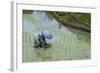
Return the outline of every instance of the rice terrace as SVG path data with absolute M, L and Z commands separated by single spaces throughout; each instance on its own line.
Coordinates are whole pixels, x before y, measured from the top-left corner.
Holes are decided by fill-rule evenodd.
M 25 62 L 35 62 L 52 61 L 57 61 L 74 60 L 84 60 L 91 59 L 91 13 L 87 13 L 69 12 L 52 11 L 48 11 L 30 10 L 23 10 L 22 23 L 22 36 L 23 34 L 22 41 L 22 47 L 23 45 L 22 54 L 22 61 Z

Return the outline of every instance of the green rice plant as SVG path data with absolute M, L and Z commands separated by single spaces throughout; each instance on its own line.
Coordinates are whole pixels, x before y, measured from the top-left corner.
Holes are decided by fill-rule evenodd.
M 33 17 L 32 16 L 31 14 L 23 14 L 23 18 L 24 18 L 29 21 L 35 23 L 40 21 L 40 20 Z
M 71 31 L 61 31 L 63 30 L 56 27 L 49 27 L 48 25 L 44 25 L 40 24 L 39 25 L 35 25 L 35 22 L 30 21 L 32 22 L 34 27 L 36 28 L 31 30 L 34 32 L 38 32 L 39 31 L 46 30 L 50 31 L 53 35 L 53 39 L 51 40 L 47 40 L 47 42 L 51 44 L 48 45 L 51 46 L 46 49 L 44 48 L 33 48 L 34 43 L 32 42 L 34 42 L 33 37 L 34 39 L 34 33 L 32 34 L 24 32 L 23 31 L 24 38 L 23 36 L 24 42 L 27 41 L 27 43 L 24 44 L 23 53 L 23 62 L 27 62 L 42 61 L 48 61 L 63 60 L 75 60 L 90 59 L 91 57 L 91 51 L 90 47 L 91 49 L 90 41 L 88 35 L 81 34 L 77 34 Z M 25 17 L 28 18 L 30 17 Z M 30 42 L 31 40 L 31 43 L 28 42 Z

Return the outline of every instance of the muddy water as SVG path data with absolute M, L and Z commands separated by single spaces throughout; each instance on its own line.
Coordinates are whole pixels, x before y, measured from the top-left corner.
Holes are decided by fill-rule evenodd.
M 23 55 L 23 62 L 29 62 L 46 61 L 50 61 L 67 60 L 76 60 L 89 59 L 91 58 L 90 39 L 90 35 L 91 34 L 80 31 L 72 29 L 66 28 L 68 27 L 61 26 L 61 28 L 59 28 L 59 24 L 54 18 L 50 19 L 46 14 L 45 12 L 37 11 L 32 12 L 34 13 L 28 14 L 24 14 L 23 17 L 23 41 L 22 39 L 23 43 L 23 53 L 22 51 Z M 43 30 L 47 30 L 51 32 L 53 36 L 53 39 L 51 40 L 47 40 L 47 42 L 51 44 L 51 47 L 47 48 L 48 49 L 40 48 L 33 48 L 34 43 L 32 42 L 34 42 L 33 37 L 34 39 L 34 35 L 37 31 L 38 32 Z

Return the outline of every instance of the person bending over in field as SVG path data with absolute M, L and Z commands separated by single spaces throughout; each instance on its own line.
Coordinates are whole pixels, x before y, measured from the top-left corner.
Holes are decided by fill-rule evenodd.
M 52 39 L 52 35 L 49 31 L 45 30 L 38 32 L 35 34 L 34 41 L 34 47 L 36 48 L 40 48 L 38 47 L 43 48 L 47 48 L 48 46 L 47 41 L 46 43 L 46 39 Z

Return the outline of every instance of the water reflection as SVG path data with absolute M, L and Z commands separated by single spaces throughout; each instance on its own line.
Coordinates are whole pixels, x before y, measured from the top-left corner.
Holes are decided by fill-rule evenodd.
M 90 54 L 91 56 L 90 49 L 90 34 L 82 32 L 83 31 L 79 31 L 69 28 L 65 27 L 61 25 L 61 28 L 59 28 L 59 22 L 57 22 L 54 18 L 50 19 L 48 17 L 46 13 L 47 12 L 39 11 L 33 11 L 32 14 L 28 14 L 30 15 L 35 19 L 39 21 L 35 22 L 34 22 L 30 20 L 27 20 L 30 18 L 23 18 L 23 62 L 27 62 L 40 61 L 44 61 L 65 60 L 86 59 L 90 59 Z M 42 30 L 46 30 L 50 31 L 53 35 L 54 37 L 51 41 L 47 40 L 48 42 L 52 44 L 52 47 L 46 50 L 42 49 L 35 49 L 31 46 L 33 46 L 33 41 L 34 35 L 37 31 L 38 32 Z

